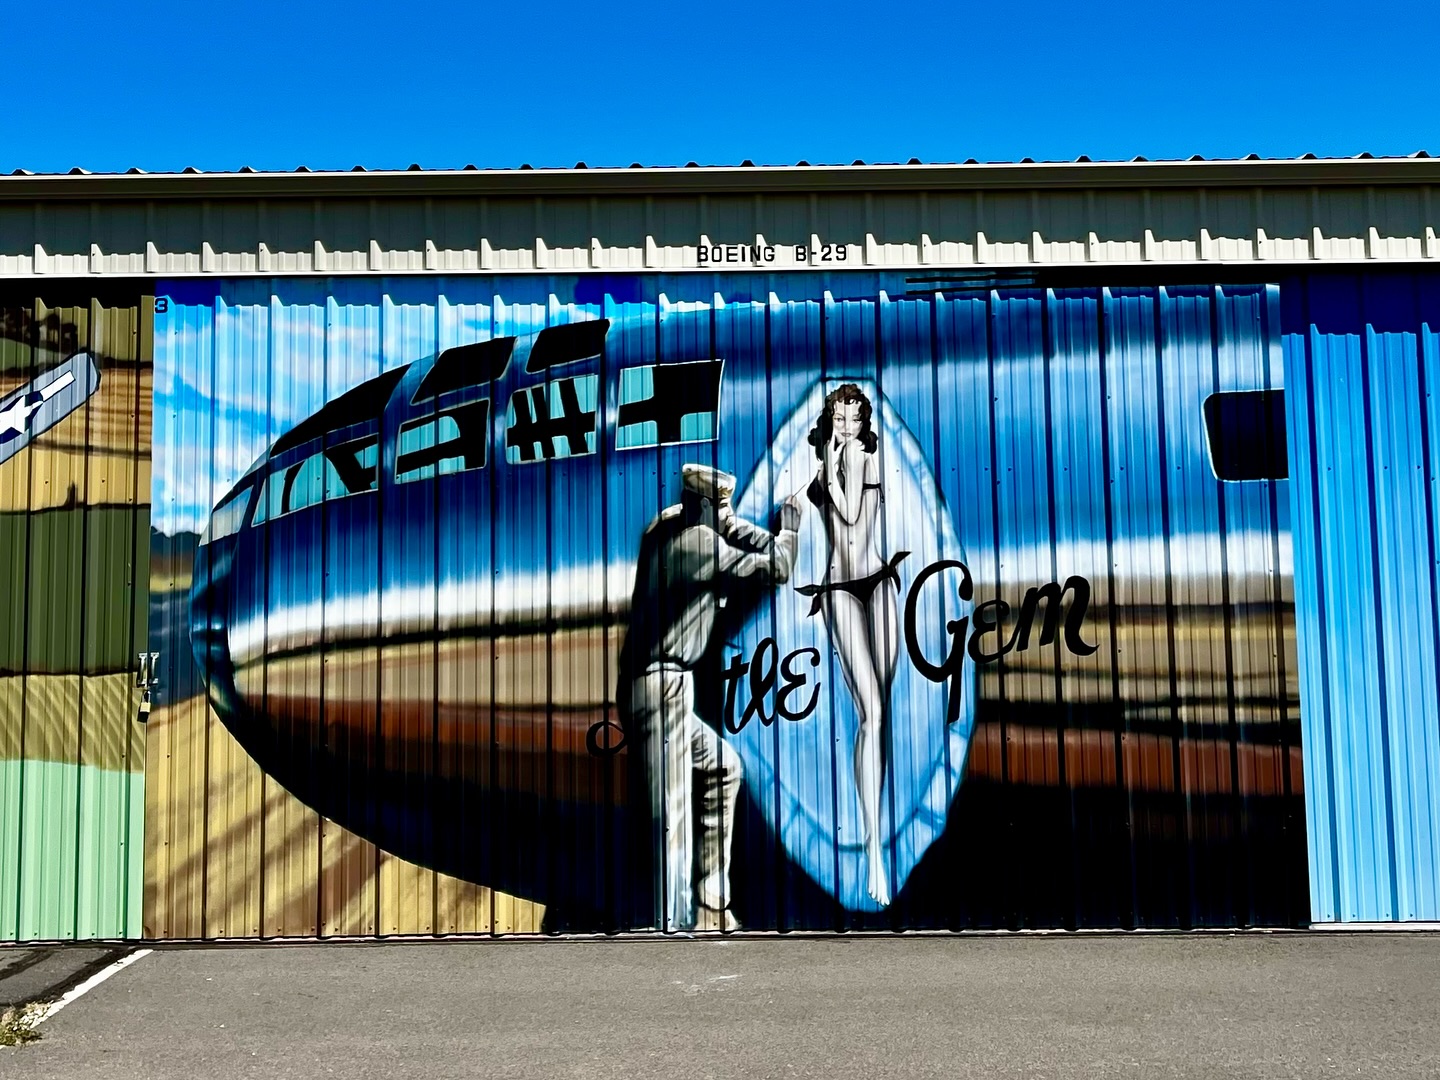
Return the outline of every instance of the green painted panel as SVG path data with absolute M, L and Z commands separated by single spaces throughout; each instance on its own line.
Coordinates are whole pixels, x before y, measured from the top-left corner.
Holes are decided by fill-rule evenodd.
M 0 811 L 8 827 L 0 831 L 0 940 L 59 940 L 138 937 L 141 932 L 143 873 L 143 774 L 40 761 L 4 761 L 0 763 Z
M 23 771 L 19 759 L 0 760 L 0 941 L 15 941 L 18 934 L 18 903 L 20 883 L 19 868 L 21 841 L 20 823 L 21 819 L 20 808 Z
M 148 508 L 110 506 L 51 510 L 32 513 L 0 512 L 0 565 L 6 576 L 0 584 L 0 672 L 93 673 L 134 670 L 134 652 L 144 646 L 145 603 L 135 603 L 135 583 L 144 590 L 148 550 L 142 551 L 141 565 L 136 564 L 136 536 L 148 537 Z M 27 550 L 29 594 L 26 607 Z
M 0 512 L 0 672 L 23 671 L 25 644 L 25 613 L 26 564 L 28 545 L 28 514 Z M 8 478 L 0 476 L 0 484 Z

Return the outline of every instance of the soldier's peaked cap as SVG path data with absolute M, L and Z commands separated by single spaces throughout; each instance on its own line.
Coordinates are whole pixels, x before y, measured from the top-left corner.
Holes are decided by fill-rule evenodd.
M 737 481 L 734 476 L 711 466 L 696 464 L 683 464 L 681 470 L 684 489 L 708 499 L 727 498 L 734 493 Z

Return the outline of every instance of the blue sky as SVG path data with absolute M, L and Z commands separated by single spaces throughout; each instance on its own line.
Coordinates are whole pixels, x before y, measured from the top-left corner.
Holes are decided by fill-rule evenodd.
M 843 0 L 824 5 L 742 0 L 723 5 L 558 2 L 390 4 L 253 0 L 247 4 L 89 3 L 11 5 L 6 14 L 8 124 L 0 148 L 0 170 L 237 169 L 388 167 L 600 165 L 879 160 L 979 160 L 1211 156 L 1440 152 L 1440 79 L 1430 58 L 1440 33 L 1440 5 L 1431 0 L 1345 4 L 1286 0 L 1210 3 L 948 3 L 864 4 Z

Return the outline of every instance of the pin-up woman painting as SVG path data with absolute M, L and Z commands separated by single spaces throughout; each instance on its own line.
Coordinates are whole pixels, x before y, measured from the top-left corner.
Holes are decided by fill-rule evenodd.
M 881 833 L 882 743 L 900 646 L 897 600 L 899 580 L 896 568 L 909 553 L 902 550 L 887 560 L 881 550 L 883 492 L 878 458 L 879 440 L 872 424 L 873 409 L 870 399 L 855 383 L 845 383 L 828 394 L 809 439 L 820 462 L 806 493 L 823 514 L 829 547 L 828 569 L 822 583 L 800 586 L 797 591 L 813 598 L 810 615 L 821 613 L 860 721 L 853 756 L 867 864 L 866 887 L 869 896 L 882 906 L 890 902 L 889 881 L 884 863 Z

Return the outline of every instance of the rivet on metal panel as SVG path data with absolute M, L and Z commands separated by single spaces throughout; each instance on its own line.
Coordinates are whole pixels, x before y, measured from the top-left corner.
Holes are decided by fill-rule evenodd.
M 1367 185 L 1365 190 L 1366 196 L 1366 212 L 1367 220 L 1372 223 L 1370 227 L 1370 235 L 1366 256 L 1373 259 L 1382 257 L 1381 253 L 1378 232 L 1373 224 L 1377 219 L 1376 191 L 1373 185 Z
M 424 206 L 425 252 L 424 259 L 425 270 L 439 270 L 439 262 L 438 249 L 433 240 L 435 233 L 435 223 L 434 202 L 433 198 L 425 198 Z
M 655 233 L 654 220 L 654 198 L 647 195 L 644 201 L 644 231 L 645 235 L 644 254 L 644 265 L 648 268 L 658 266 L 658 251 L 653 238 Z M 632 166 L 638 168 L 638 163 Z

